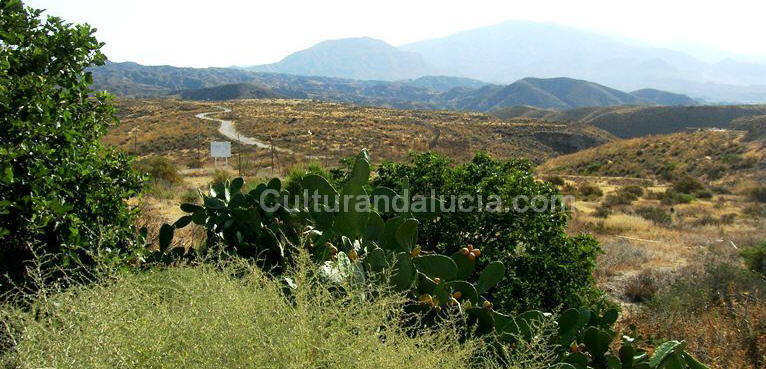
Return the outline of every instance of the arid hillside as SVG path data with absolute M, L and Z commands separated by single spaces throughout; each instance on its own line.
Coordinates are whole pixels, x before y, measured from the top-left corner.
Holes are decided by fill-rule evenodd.
M 758 140 L 748 140 L 746 134 L 740 131 L 705 130 L 694 132 L 658 135 L 615 141 L 579 152 L 554 158 L 538 167 L 539 172 L 552 174 L 621 177 L 631 177 L 649 179 L 656 179 L 667 182 L 684 175 L 690 175 L 710 183 L 731 184 L 746 181 L 761 181 L 764 176 L 766 149 L 763 142 Z
M 207 159 L 209 142 L 213 140 L 225 140 L 215 122 L 199 120 L 195 115 L 204 112 L 217 111 L 219 106 L 231 109 L 231 113 L 221 113 L 213 116 L 233 121 L 236 130 L 241 134 L 286 150 L 276 152 L 277 160 L 287 163 L 303 161 L 307 157 L 331 164 L 363 148 L 367 148 L 376 153 L 378 158 L 394 160 L 403 158 L 412 150 L 431 150 L 443 153 L 457 160 L 466 160 L 478 151 L 486 151 L 495 156 L 504 158 L 521 157 L 539 162 L 557 155 L 573 152 L 598 145 L 614 138 L 610 134 L 588 125 L 566 125 L 526 118 L 503 120 L 487 114 L 462 112 L 406 110 L 366 107 L 346 104 L 300 100 L 263 99 L 239 100 L 218 103 L 185 101 L 172 99 L 122 99 L 118 101 L 120 124 L 110 131 L 103 142 L 143 156 L 158 154 L 175 158 L 181 163 L 196 161 L 198 150 L 201 159 Z M 241 147 L 234 142 L 232 149 L 236 154 L 240 151 L 270 161 L 270 150 L 245 145 Z

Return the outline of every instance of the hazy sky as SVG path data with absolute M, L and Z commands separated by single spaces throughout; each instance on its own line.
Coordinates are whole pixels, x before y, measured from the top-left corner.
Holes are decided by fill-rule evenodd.
M 373 1 L 321 0 L 305 1 L 285 0 L 263 1 L 229 0 L 205 1 L 181 0 L 26 0 L 26 5 L 48 9 L 50 14 L 60 16 L 71 22 L 87 22 L 98 28 L 98 37 L 107 44 L 104 51 L 114 61 L 132 61 L 152 65 L 163 64 L 200 67 L 263 64 L 277 61 L 288 54 L 327 39 L 366 36 L 382 39 L 394 45 L 443 36 L 460 31 L 513 19 L 549 22 L 589 29 L 612 35 L 645 41 L 654 46 L 681 45 L 702 55 L 708 47 L 738 54 L 766 55 L 766 22 L 762 19 L 766 13 L 766 1 L 729 0 L 725 1 L 622 0 L 598 1 L 593 0 L 533 1 L 485 0 L 461 1 L 401 0 Z

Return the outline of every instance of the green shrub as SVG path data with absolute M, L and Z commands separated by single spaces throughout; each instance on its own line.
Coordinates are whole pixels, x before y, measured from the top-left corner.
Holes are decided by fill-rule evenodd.
M 755 187 L 751 189 L 748 191 L 748 195 L 751 200 L 755 202 L 766 203 L 766 186 L 762 186 L 760 187 Z
M 617 192 L 630 194 L 632 195 L 636 198 L 643 196 L 645 192 L 643 187 L 636 185 L 628 185 L 621 187 Z
M 213 176 L 210 183 L 212 185 L 221 185 L 232 178 L 231 174 L 228 172 L 224 170 L 220 169 L 215 169 Z
M 611 212 L 613 212 L 611 208 L 602 204 L 598 207 L 596 209 L 593 215 L 596 217 L 601 218 L 609 218 L 607 217 L 613 213 Z
M 561 186 L 565 185 L 566 182 L 565 181 L 562 177 L 558 176 L 551 176 L 546 178 L 546 181 L 556 186 Z
M 304 191 L 302 184 L 305 177 L 309 175 L 318 175 L 327 178 L 331 178 L 330 172 L 319 163 L 313 162 L 312 163 L 299 165 L 291 167 L 284 180 L 284 189 L 289 193 L 295 195 L 300 195 Z M 333 183 L 334 184 L 337 188 L 337 183 Z
M 93 77 L 85 68 L 105 63 L 106 58 L 100 51 L 101 45 L 93 35 L 94 30 L 86 25 L 72 25 L 54 17 L 41 18 L 41 11 L 24 8 L 20 1 L 12 0 L 0 4 L 0 27 L 2 34 L 0 45 L 0 166 L 0 275 L 7 276 L 15 283 L 24 283 L 27 278 L 26 264 L 34 258 L 31 248 L 43 256 L 50 271 L 77 265 L 89 267 L 100 261 L 123 262 L 133 258 L 136 250 L 143 246 L 131 224 L 135 214 L 125 200 L 136 195 L 142 187 L 142 178 L 132 170 L 129 157 L 101 145 L 100 139 L 116 121 L 110 95 L 94 92 L 89 87 Z M 2 290 L 9 288 L 8 283 L 2 283 Z
M 635 210 L 636 214 L 637 214 L 643 218 L 651 221 L 656 224 L 661 225 L 669 225 L 672 219 L 670 214 L 663 209 L 659 207 L 649 206 L 640 207 Z
M 667 189 L 661 198 L 661 202 L 663 205 L 667 205 L 684 204 L 693 202 L 696 198 L 692 195 L 678 192 L 672 189 Z
M 197 189 L 189 188 L 182 194 L 180 199 L 181 203 L 199 204 L 201 196 L 200 195 L 198 190 Z
M 750 270 L 759 273 L 766 278 L 766 242 L 762 242 L 762 243 L 744 250 L 741 253 L 747 264 Z
M 673 182 L 673 191 L 683 194 L 687 194 L 691 195 L 701 191 L 706 190 L 706 186 L 696 179 L 688 175 L 685 175 Z
M 285 284 L 264 275 L 256 268 L 243 265 L 219 269 L 212 266 L 180 267 L 117 275 L 111 282 L 70 290 L 36 302 L 36 309 L 47 313 L 37 316 L 31 312 L 4 309 L 4 322 L 12 321 L 19 329 L 14 353 L 5 353 L 5 361 L 20 367 L 92 368 L 344 368 L 494 368 L 488 357 L 488 346 L 480 339 L 461 339 L 448 323 L 413 335 L 401 324 L 405 319 L 402 296 L 389 294 L 384 290 L 366 290 L 360 286 L 353 294 L 337 295 L 312 276 L 314 268 L 307 266 L 290 275 L 294 288 L 285 288 Z M 532 362 L 533 367 L 547 367 L 548 362 Z M 376 299 L 361 298 L 378 294 Z
M 582 183 L 578 188 L 578 195 L 589 201 L 597 199 L 603 196 L 603 192 L 600 187 L 587 183 Z
M 182 178 L 175 163 L 169 159 L 161 156 L 153 156 L 148 158 L 137 160 L 134 165 L 136 169 L 140 172 L 148 174 L 153 181 L 158 182 L 164 182 L 168 184 L 175 185 L 182 183 Z
M 512 278 L 505 278 L 490 294 L 495 305 L 507 312 L 534 309 L 552 309 L 561 305 L 578 306 L 599 296 L 592 279 L 596 256 L 601 250 L 593 238 L 585 236 L 569 237 L 565 234 L 568 213 L 559 205 L 542 212 L 529 211 L 523 212 L 461 212 L 443 213 L 436 219 L 422 222 L 418 234 L 418 243 L 424 250 L 451 254 L 470 244 L 482 247 L 482 266 L 491 261 L 502 261 Z M 510 204 L 516 196 L 555 198 L 558 194 L 553 186 L 535 180 L 531 173 L 531 164 L 525 161 L 504 161 L 492 159 L 487 154 L 479 154 L 466 164 L 452 166 L 449 160 L 440 155 L 432 153 L 412 154 L 409 163 L 384 162 L 378 169 L 373 185 L 393 188 L 400 192 L 406 184 L 413 195 L 430 196 L 431 191 L 446 198 L 467 194 L 481 194 L 485 199 L 492 195 L 500 196 L 504 204 Z

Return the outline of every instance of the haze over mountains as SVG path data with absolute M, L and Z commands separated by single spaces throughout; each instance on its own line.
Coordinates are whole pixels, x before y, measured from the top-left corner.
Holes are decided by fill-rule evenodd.
M 247 67 L 249 70 L 361 79 L 397 80 L 428 75 L 445 75 L 471 78 L 498 84 L 506 84 L 528 77 L 546 78 L 565 77 L 588 80 L 622 90 L 636 90 L 650 87 L 685 94 L 712 102 L 731 101 L 750 103 L 766 101 L 766 65 L 742 62 L 728 59 L 715 63 L 704 62 L 682 52 L 636 45 L 591 32 L 552 24 L 521 21 L 510 21 L 501 24 L 462 32 L 442 38 L 412 43 L 396 48 L 381 41 L 368 38 L 359 38 L 325 41 L 305 50 L 297 52 L 276 63 L 262 66 Z M 401 66 L 410 64 L 410 69 Z
M 245 71 L 241 70 L 213 68 L 205 69 L 141 66 L 134 63 L 111 63 L 93 70 L 95 88 L 130 96 L 158 96 L 176 94 L 185 99 L 202 100 L 220 100 L 262 98 L 305 98 L 400 108 L 462 110 L 469 111 L 487 111 L 519 105 L 526 105 L 547 109 L 567 109 L 594 106 L 598 107 L 628 105 L 694 105 L 695 101 L 686 96 L 655 90 L 645 90 L 628 93 L 587 81 L 564 78 L 541 79 L 535 78 L 526 78 L 508 85 L 492 85 L 466 78 L 438 76 L 426 76 L 411 80 L 389 81 L 370 81 Z

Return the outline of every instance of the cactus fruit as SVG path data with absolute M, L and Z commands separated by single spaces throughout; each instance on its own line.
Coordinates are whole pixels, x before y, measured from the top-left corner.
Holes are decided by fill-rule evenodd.
M 468 256 L 470 252 L 471 251 L 467 248 L 463 248 L 462 247 L 461 252 L 463 256 Z
M 493 305 L 492 304 L 492 303 L 486 300 L 483 303 L 483 308 L 487 309 L 491 309 Z
M 460 299 L 462 297 L 462 293 L 461 291 L 457 291 L 451 296 L 456 299 Z
M 352 260 L 353 261 L 358 259 L 358 252 L 356 250 L 352 249 L 349 253 L 348 255 L 350 260 Z
M 439 283 L 440 285 L 441 279 L 437 277 L 433 279 L 434 283 L 438 285 Z
M 416 257 L 420 255 L 421 252 L 421 248 L 418 246 L 417 245 L 410 253 L 410 254 L 412 257 Z

